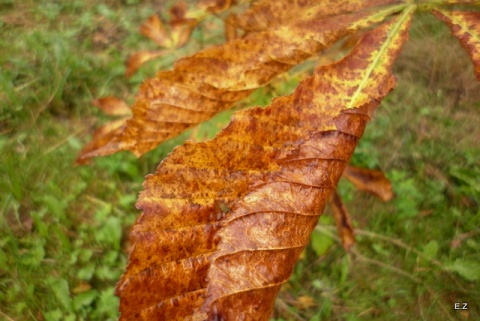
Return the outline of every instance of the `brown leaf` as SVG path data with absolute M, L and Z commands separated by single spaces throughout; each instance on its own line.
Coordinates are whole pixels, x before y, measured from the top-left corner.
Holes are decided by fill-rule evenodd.
M 230 15 L 225 19 L 224 23 L 225 27 L 224 28 L 225 38 L 227 41 L 231 41 L 239 38 L 239 36 L 233 20 L 234 19 L 234 15 Z
M 184 23 L 186 19 L 187 8 L 187 4 L 183 1 L 178 1 L 169 9 L 170 15 L 170 25 L 175 25 Z
M 228 20 L 230 24 L 249 32 L 257 32 L 269 29 L 273 29 L 290 24 L 292 20 L 298 21 L 311 19 L 313 17 L 320 19 L 330 16 L 339 15 L 375 6 L 392 4 L 400 1 L 396 0 L 329 0 L 325 1 L 311 0 L 278 0 L 274 1 L 268 0 L 261 0 L 253 3 L 252 7 L 242 14 L 230 16 Z
M 114 120 L 106 123 L 97 129 L 94 133 L 92 139 L 89 143 L 85 145 L 80 153 L 80 155 L 85 151 L 87 151 L 99 145 L 103 145 L 114 137 L 118 135 L 123 131 L 126 121 L 125 117 L 121 119 Z M 76 164 L 87 164 L 90 160 L 87 158 L 82 158 L 78 157 L 76 160 Z
M 315 299 L 309 296 L 300 296 L 295 303 L 296 306 L 300 309 L 308 309 L 317 305 Z
M 274 77 L 330 45 L 342 37 L 360 28 L 369 26 L 402 9 L 396 6 L 375 12 L 363 11 L 319 19 L 314 18 L 297 22 L 293 19 L 289 24 L 276 29 L 253 34 L 245 38 L 229 42 L 221 46 L 211 47 L 190 57 L 179 60 L 175 65 L 173 71 L 159 72 L 155 78 L 148 80 L 142 85 L 133 108 L 133 117 L 127 122 L 123 131 L 102 144 L 90 145 L 90 149 L 84 149 L 79 158 L 80 160 L 103 155 L 108 155 L 121 150 L 131 150 L 137 157 L 154 148 L 162 142 L 210 118 L 218 112 L 229 108 L 236 102 L 246 97 L 257 88 L 265 85 Z
M 145 36 L 149 38 L 155 42 L 160 46 L 164 47 L 169 48 L 173 47 L 173 43 L 170 37 L 168 32 L 163 23 L 158 16 L 159 15 L 154 14 L 147 19 L 140 27 L 140 33 Z
M 144 212 L 131 231 L 132 247 L 126 272 L 117 286 L 117 293 L 120 297 L 121 320 L 268 320 L 273 309 L 274 300 L 281 285 L 288 280 L 296 260 L 308 242 L 310 233 L 317 224 L 318 216 L 336 185 L 372 113 L 381 100 L 395 86 L 391 68 L 408 33 L 411 9 L 367 33 L 348 56 L 336 64 L 316 69 L 313 76 L 303 81 L 292 95 L 275 99 L 270 107 L 243 110 L 235 114 L 230 125 L 210 141 L 195 144 L 187 143 L 175 149 L 162 163 L 154 174 L 147 177 L 137 205 Z
M 188 41 L 192 32 L 199 22 L 199 20 L 192 18 L 187 18 L 187 5 L 184 1 L 180 1 L 175 3 L 175 5 L 170 8 L 170 37 L 172 38 L 174 46 L 178 48 L 184 46 Z
M 112 96 L 108 96 L 93 100 L 92 104 L 102 110 L 106 115 L 117 116 L 131 116 L 131 110 L 126 102 L 118 98 Z
M 137 72 L 138 68 L 143 64 L 151 60 L 169 53 L 169 51 L 167 50 L 159 50 L 157 51 L 141 51 L 134 54 L 129 57 L 126 63 L 126 69 L 125 76 L 128 77 L 132 76 L 133 74 Z
M 200 0 L 198 4 L 197 3 L 197 7 L 206 11 L 216 14 L 226 10 L 231 7 L 231 5 L 236 1 L 232 0 Z
M 338 232 L 343 248 L 347 251 L 355 244 L 355 240 L 353 224 L 352 225 L 351 219 L 347 210 L 341 199 L 340 195 L 336 192 L 334 192 L 330 203 L 335 220 Z
M 473 63 L 477 79 L 480 80 L 480 12 L 449 11 L 440 9 L 432 12 L 439 19 L 446 22 L 452 33 L 460 42 L 470 56 Z
M 179 48 L 185 45 L 188 41 L 193 31 L 198 24 L 198 20 L 194 19 L 186 19 L 172 25 L 171 30 L 171 36 L 176 48 Z
M 81 293 L 89 291 L 92 287 L 89 283 L 84 281 L 80 281 L 72 290 L 72 293 L 75 294 Z
M 346 168 L 343 174 L 344 177 L 354 184 L 357 189 L 370 193 L 378 197 L 384 201 L 390 201 L 393 197 L 393 189 L 391 183 L 382 171 L 364 168 L 355 167 L 350 165 L 346 167 Z

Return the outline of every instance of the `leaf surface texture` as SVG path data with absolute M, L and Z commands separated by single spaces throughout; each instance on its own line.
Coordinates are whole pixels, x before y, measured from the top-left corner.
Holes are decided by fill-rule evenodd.
M 102 137 L 97 137 L 81 151 L 78 161 L 82 162 L 91 157 L 111 154 L 123 150 L 128 150 L 139 156 L 157 146 L 164 141 L 210 118 L 217 113 L 231 107 L 234 103 L 243 99 L 256 89 L 267 84 L 274 77 L 301 62 L 345 36 L 359 29 L 367 27 L 380 22 L 403 7 L 395 5 L 377 11 L 361 10 L 352 13 L 348 12 L 318 19 L 315 15 L 306 13 L 301 19 L 291 19 L 286 24 L 265 31 L 257 32 L 240 39 L 206 49 L 192 56 L 179 60 L 171 71 L 159 72 L 156 77 L 146 81 L 141 87 L 135 103 L 132 108 L 133 116 L 119 129 Z M 351 3 L 366 3 L 354 1 Z
M 312 77 L 303 80 L 293 94 L 276 99 L 266 108 L 255 108 L 235 113 L 231 123 L 212 140 L 201 143 L 188 143 L 176 148 L 146 180 L 137 205 L 143 212 L 131 232 L 132 249 L 127 270 L 116 288 L 120 299 L 121 320 L 268 320 L 272 312 L 274 300 L 281 285 L 288 280 L 298 256 L 306 245 L 322 211 L 343 172 L 368 121 L 383 97 L 394 87 L 395 82 L 390 70 L 407 36 L 412 10 L 407 10 L 367 33 L 348 56 L 333 65 L 317 68 Z M 201 81 L 226 91 L 237 87 L 250 90 L 252 81 L 260 86 L 262 77 L 254 76 L 242 85 L 241 80 L 250 77 L 244 70 L 236 68 L 240 81 L 234 84 L 217 80 L 206 74 Z M 181 83 L 182 77 L 199 77 L 207 70 L 201 66 L 192 67 L 187 60 L 176 65 L 178 74 L 162 74 Z M 175 104 L 179 97 L 191 97 L 192 92 L 181 87 L 164 87 L 165 91 L 183 94 L 162 99 Z M 342 28 L 353 23 L 362 25 L 370 20 L 360 15 L 348 15 Z M 163 80 L 158 77 L 145 85 L 143 95 L 154 100 L 162 95 L 155 90 L 147 95 L 145 88 Z M 279 55 L 273 60 L 264 63 L 276 65 L 280 60 L 290 63 L 298 58 Z M 245 93 L 229 92 L 227 101 Z M 213 59 L 204 51 L 195 58 Z M 230 46 L 241 46 L 245 42 L 233 42 Z M 318 50 L 316 39 L 312 44 Z M 322 28 L 321 37 L 326 37 Z

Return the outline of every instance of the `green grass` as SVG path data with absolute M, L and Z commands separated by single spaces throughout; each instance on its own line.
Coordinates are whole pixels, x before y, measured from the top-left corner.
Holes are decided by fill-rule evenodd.
M 211 137 L 229 118 L 231 111 L 223 113 L 209 123 L 165 144 L 138 160 L 126 153 L 100 159 L 85 167 L 74 166 L 73 161 L 102 115 L 90 105 L 92 99 L 107 95 L 115 95 L 130 101 L 141 80 L 157 69 L 168 67 L 176 56 L 153 62 L 128 81 L 123 77 L 125 57 L 136 50 L 155 47 L 137 33 L 139 24 L 154 11 L 154 3 L 135 1 L 72 1 L 68 2 L 4 1 L 0 6 L 0 211 L 0 320 L 116 320 L 118 301 L 112 291 L 125 266 L 128 232 L 138 214 L 134 204 L 144 178 L 173 147 L 187 138 L 203 139 Z M 469 60 L 455 40 L 449 37 L 446 30 L 430 18 L 425 17 L 415 25 L 411 38 L 396 66 L 398 87 L 382 104 L 351 161 L 357 165 L 383 169 L 394 185 L 396 198 L 387 204 L 357 191 L 347 182 L 341 182 L 339 189 L 358 229 L 355 250 L 347 254 L 339 244 L 328 212 L 314 234 L 315 243 L 307 248 L 290 281 L 282 290 L 275 313 L 275 320 L 480 320 L 480 264 L 478 260 L 480 253 L 480 141 L 480 86 L 475 81 Z M 298 80 L 296 73 L 255 93 L 245 105 L 266 105 L 273 93 L 288 93 Z M 200 30 L 194 34 L 192 44 L 178 54 L 185 54 L 218 40 L 218 35 L 201 34 Z M 454 302 L 469 302 L 469 311 L 453 311 Z

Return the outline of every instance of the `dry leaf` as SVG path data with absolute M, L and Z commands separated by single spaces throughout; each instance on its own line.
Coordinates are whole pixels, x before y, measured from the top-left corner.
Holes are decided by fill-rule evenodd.
M 95 100 L 91 103 L 97 107 L 101 110 L 107 115 L 114 116 L 131 116 L 131 109 L 125 101 L 115 97 L 111 96 L 107 96 Z
M 390 201 L 393 197 L 393 189 L 391 183 L 382 171 L 356 167 L 350 165 L 346 167 L 346 168 L 343 174 L 344 177 L 354 184 L 357 189 L 370 193 L 378 197 L 384 201 Z
M 288 280 L 298 257 L 308 242 L 319 216 L 336 185 L 371 115 L 383 97 L 393 88 L 395 81 L 391 73 L 391 68 L 407 35 L 412 9 L 367 33 L 347 57 L 335 64 L 316 69 L 313 76 L 301 82 L 292 95 L 278 98 L 267 108 L 255 108 L 237 112 L 229 125 L 212 140 L 198 144 L 188 143 L 175 149 L 162 163 L 154 174 L 147 177 L 137 205 L 143 212 L 131 232 L 132 249 L 127 269 L 117 287 L 123 320 L 268 320 L 274 305 L 274 300 L 281 285 Z
M 126 63 L 126 68 L 125 77 L 129 77 L 136 73 L 139 67 L 146 62 L 169 53 L 171 51 L 165 50 L 160 50 L 156 51 L 141 51 L 137 52 L 129 57 Z
M 232 6 L 233 2 L 236 2 L 233 0 L 200 0 L 198 4 L 197 3 L 197 7 L 205 11 L 207 11 L 216 14 L 226 10 Z
M 330 203 L 335 220 L 338 233 L 343 247 L 347 252 L 355 243 L 355 239 L 353 225 L 351 219 L 347 210 L 341 199 L 340 195 L 336 192 L 334 192 Z
M 248 32 L 256 32 L 278 28 L 282 26 L 290 24 L 293 19 L 295 21 L 308 20 L 312 18 L 321 19 L 330 16 L 334 16 L 356 11 L 375 6 L 392 4 L 400 1 L 394 0 L 329 0 L 325 1 L 311 0 L 261 0 L 253 3 L 252 7 L 244 13 L 237 15 L 231 15 L 228 20 L 229 24 Z
M 147 19 L 140 27 L 140 33 L 145 36 L 152 40 L 160 46 L 164 47 L 169 48 L 173 47 L 173 43 L 166 28 L 161 20 L 158 15 L 154 14 Z
M 80 281 L 72 290 L 72 293 L 75 294 L 81 293 L 89 291 L 92 287 L 89 283 L 84 281 Z
M 300 296 L 295 303 L 295 304 L 299 309 L 303 309 L 303 310 L 311 308 L 317 305 L 316 301 L 311 297 L 309 296 Z
M 83 149 L 79 157 L 79 161 L 92 157 L 111 154 L 121 150 L 131 150 L 137 157 L 154 148 L 162 142 L 210 118 L 218 112 L 230 108 L 235 102 L 245 98 L 255 89 L 266 84 L 274 77 L 330 45 L 342 37 L 359 29 L 381 21 L 403 7 L 395 6 L 372 12 L 367 10 L 320 19 L 314 18 L 299 21 L 293 20 L 278 29 L 253 34 L 245 38 L 229 42 L 223 45 L 209 48 L 198 53 L 191 57 L 181 59 L 175 65 L 173 71 L 159 72 L 156 77 L 147 81 L 142 85 L 133 109 L 133 117 L 127 121 L 126 125 L 118 135 L 101 140 L 102 144 L 89 144 L 88 148 Z

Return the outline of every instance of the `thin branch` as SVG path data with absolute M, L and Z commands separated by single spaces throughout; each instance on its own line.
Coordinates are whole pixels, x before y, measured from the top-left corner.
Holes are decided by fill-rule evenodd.
M 0 310 L 0 316 L 5 317 L 7 321 L 16 321 L 4 313 Z
M 275 303 L 276 307 L 281 310 L 284 311 L 294 318 L 290 320 L 305 321 L 307 320 L 305 319 L 295 312 L 290 310 L 288 304 L 285 303 L 282 299 L 278 298 L 277 299 Z

